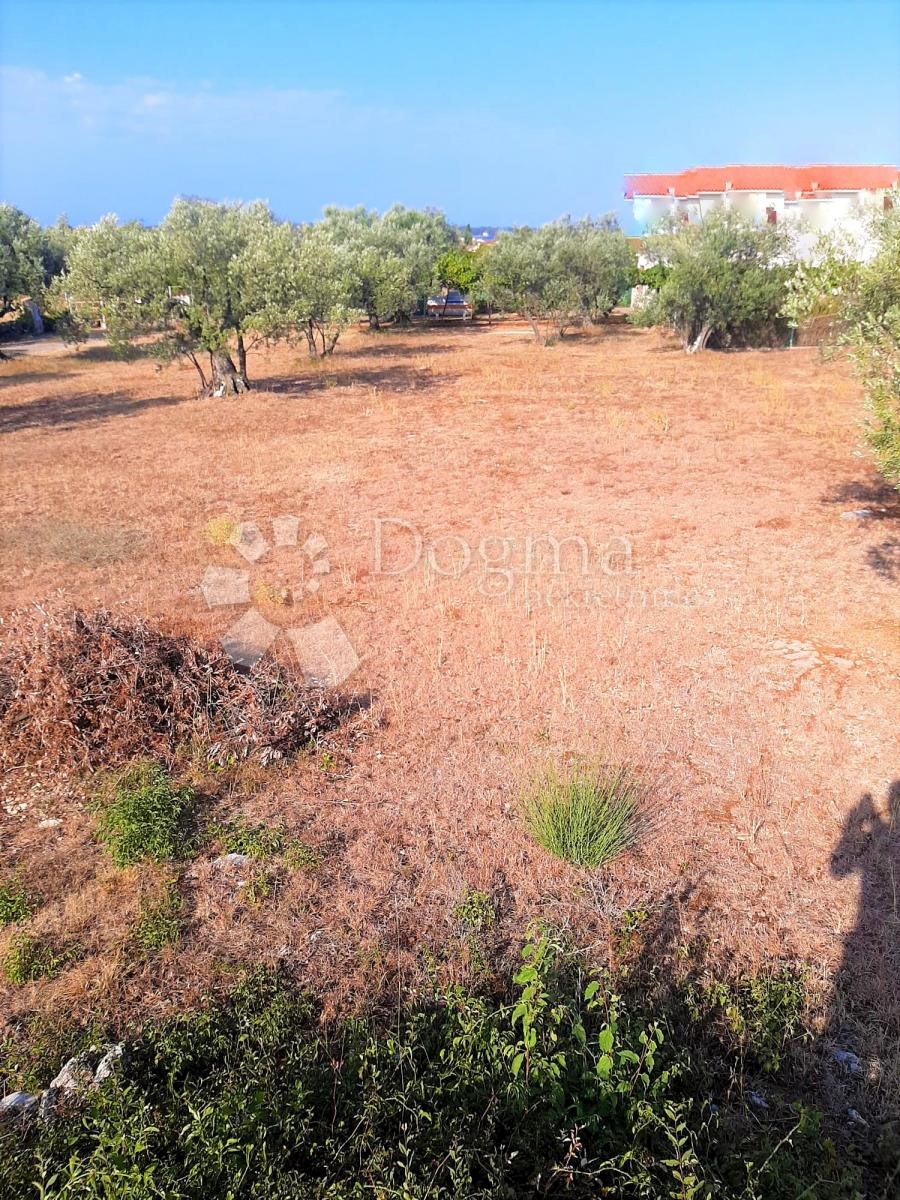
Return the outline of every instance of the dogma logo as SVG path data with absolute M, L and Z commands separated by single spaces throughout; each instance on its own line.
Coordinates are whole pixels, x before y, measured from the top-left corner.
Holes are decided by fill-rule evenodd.
M 290 624 L 277 618 L 296 614 L 298 606 L 318 593 L 331 570 L 327 541 L 320 533 L 312 532 L 301 541 L 301 521 L 297 516 L 283 515 L 271 520 L 271 541 L 256 522 L 233 523 L 228 517 L 214 520 L 207 526 L 207 536 L 213 544 L 230 546 L 247 562 L 247 567 L 208 566 L 199 586 L 209 608 L 244 608 L 220 640 L 234 663 L 249 669 L 283 637 L 297 655 L 305 682 L 319 686 L 338 686 L 359 666 L 359 658 L 338 620 L 330 615 L 310 624 Z

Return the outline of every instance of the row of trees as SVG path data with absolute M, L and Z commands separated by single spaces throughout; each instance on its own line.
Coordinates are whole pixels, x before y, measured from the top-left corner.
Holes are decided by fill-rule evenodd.
M 528 320 L 541 343 L 562 335 L 573 325 L 601 319 L 635 280 L 634 251 L 612 219 L 555 222 L 502 235 L 496 247 L 470 248 L 440 213 L 394 207 L 382 215 L 368 210 L 328 208 L 319 222 L 300 226 L 277 220 L 264 204 L 234 205 L 179 199 L 157 228 L 105 218 L 92 227 L 73 229 L 64 224 L 45 231 L 19 210 L 5 209 L 8 238 L 0 229 L 0 241 L 11 249 L 3 283 L 10 308 L 24 297 L 41 298 L 67 334 L 77 338 L 91 322 L 100 322 L 113 345 L 123 350 L 139 341 L 147 352 L 165 359 L 184 357 L 194 365 L 205 393 L 242 392 L 250 386 L 246 357 L 259 343 L 301 338 L 313 355 L 329 355 L 348 324 L 363 317 L 373 327 L 409 320 L 434 287 L 459 288 L 477 307 L 517 312 Z

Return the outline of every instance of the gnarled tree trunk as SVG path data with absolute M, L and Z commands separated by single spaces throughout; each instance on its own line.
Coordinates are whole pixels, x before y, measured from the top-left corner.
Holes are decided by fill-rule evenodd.
M 704 324 L 693 341 L 686 340 L 684 347 L 686 353 L 693 354 L 705 349 L 712 333 L 712 329 L 708 324 Z
M 220 349 L 210 352 L 211 379 L 207 387 L 207 394 L 216 397 L 227 395 L 242 394 L 251 388 L 246 376 L 239 371 L 227 349 Z

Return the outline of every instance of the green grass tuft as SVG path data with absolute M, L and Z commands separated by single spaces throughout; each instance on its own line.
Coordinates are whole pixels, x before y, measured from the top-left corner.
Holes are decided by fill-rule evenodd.
M 6 884 L 0 885 L 0 928 L 26 919 L 33 910 L 33 905 L 25 888 L 19 879 L 14 878 Z
M 56 976 L 76 955 L 74 948 L 64 952 L 59 952 L 29 934 L 23 932 L 14 936 L 10 941 L 1 964 L 3 973 L 8 982 L 16 985 Z
M 152 953 L 177 942 L 180 936 L 183 924 L 182 914 L 183 902 L 176 883 L 173 881 L 168 884 L 162 898 L 143 907 L 139 920 L 133 932 L 134 941 L 145 952 Z
M 563 777 L 553 769 L 532 784 L 525 798 L 524 811 L 526 827 L 538 843 L 548 851 L 576 865 L 596 869 L 636 843 L 639 830 L 640 793 L 637 781 L 622 768 L 592 768 L 578 766 Z
M 287 843 L 283 826 L 270 827 L 264 824 L 252 825 L 240 818 L 215 825 L 211 831 L 213 839 L 221 843 L 226 853 L 234 853 L 243 854 L 256 859 L 265 859 L 284 853 Z
M 167 772 L 157 762 L 138 762 L 111 777 L 104 792 L 94 804 L 99 816 L 96 834 L 106 846 L 115 864 L 121 868 L 145 861 L 164 862 L 187 856 L 194 846 L 188 829 L 196 807 L 195 795 L 190 787 L 174 787 Z

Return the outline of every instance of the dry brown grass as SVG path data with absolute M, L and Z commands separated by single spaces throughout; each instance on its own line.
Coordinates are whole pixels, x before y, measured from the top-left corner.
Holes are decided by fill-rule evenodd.
M 231 614 L 205 608 L 198 586 L 207 564 L 235 565 L 234 552 L 206 537 L 212 520 L 261 520 L 292 512 L 328 540 L 332 569 L 319 592 L 274 621 L 294 624 L 335 613 L 364 661 L 349 683 L 375 697 L 369 728 L 325 763 L 311 756 L 226 801 L 250 820 L 284 821 L 290 833 L 333 848 L 318 871 L 286 873 L 268 902 L 255 907 L 204 857 L 184 881 L 189 927 L 178 948 L 134 965 L 120 947 L 135 904 L 111 887 L 77 800 L 38 781 L 5 780 L 4 859 L 34 880 L 60 937 L 82 920 L 59 901 L 70 892 L 92 919 L 91 957 L 51 982 L 0 992 L 11 1017 L 31 1007 L 120 1008 L 146 1013 L 191 1001 L 234 962 L 285 959 L 335 1005 L 351 1006 L 389 981 L 419 979 L 425 950 L 446 944 L 454 906 L 468 886 L 492 892 L 505 931 L 536 914 L 573 927 L 580 941 L 605 954 L 610 925 L 626 907 L 658 908 L 687 887 L 678 915 L 680 937 L 702 930 L 712 948 L 732 948 L 742 962 L 792 954 L 834 969 L 849 944 L 880 937 L 877 913 L 860 909 L 858 880 L 833 874 L 831 854 L 862 794 L 883 806 L 896 775 L 900 653 L 897 583 L 868 565 L 867 552 L 900 529 L 895 501 L 858 499 L 877 485 L 859 448 L 860 395 L 842 363 L 822 361 L 814 349 L 684 356 L 656 333 L 607 327 L 541 350 L 515 322 L 488 328 L 351 334 L 324 367 L 282 349 L 250 362 L 257 389 L 241 399 L 198 401 L 189 367 L 160 374 L 150 365 L 67 355 L 46 370 L 44 358 L 0 383 L 5 528 L 24 530 L 7 540 L 1 575 L 6 609 L 63 591 L 66 603 L 119 608 L 210 640 L 225 630 Z M 548 857 L 523 832 L 515 793 L 538 763 L 600 753 L 634 765 L 656 782 L 660 818 L 655 838 L 593 879 Z M 439 553 L 403 575 L 377 574 L 373 558 L 373 519 L 390 516 L 408 521 Z M 590 576 L 579 576 L 570 544 L 558 577 L 545 553 L 523 572 L 524 539 L 546 534 L 583 536 L 593 549 Z M 140 536 L 95 553 L 58 554 L 51 530 L 63 522 L 83 530 L 125 530 Z M 515 538 L 508 590 L 477 566 L 481 538 Z M 608 575 L 598 565 L 616 537 L 629 539 L 631 572 L 620 554 Z M 448 535 L 464 538 L 477 552 L 462 571 Z M 841 512 L 869 507 L 875 517 L 842 519 Z M 450 976 L 465 970 L 464 958 L 440 966 Z

